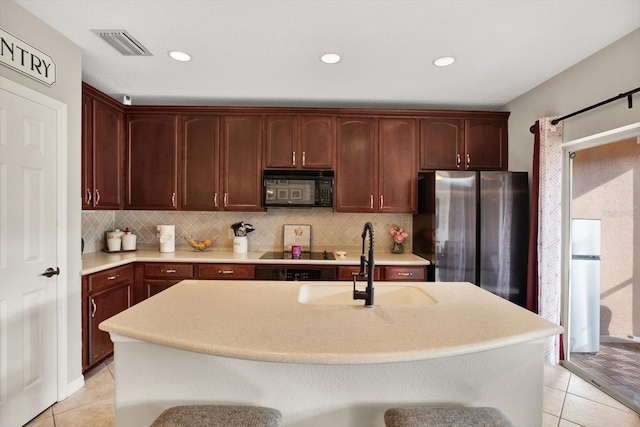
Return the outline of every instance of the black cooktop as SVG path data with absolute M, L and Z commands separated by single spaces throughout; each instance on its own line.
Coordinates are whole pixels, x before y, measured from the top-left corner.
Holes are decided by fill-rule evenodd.
M 298 257 L 294 258 L 291 253 L 292 252 L 286 251 L 277 252 L 267 252 L 262 255 L 259 259 L 284 259 L 291 260 L 289 259 L 312 260 L 335 260 L 334 253 L 325 251 L 323 252 L 302 252 L 299 258 Z

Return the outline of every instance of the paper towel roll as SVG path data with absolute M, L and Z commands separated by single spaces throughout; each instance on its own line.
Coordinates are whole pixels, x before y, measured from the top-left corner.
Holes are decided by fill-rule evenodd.
M 175 252 L 175 225 L 157 225 L 157 233 L 160 243 L 160 252 Z

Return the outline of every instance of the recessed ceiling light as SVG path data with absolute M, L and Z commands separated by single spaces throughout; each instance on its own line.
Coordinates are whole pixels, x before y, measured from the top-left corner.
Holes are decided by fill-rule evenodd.
M 445 67 L 450 65 L 454 63 L 456 58 L 448 56 L 444 56 L 436 59 L 433 62 L 434 65 L 438 67 Z
M 334 64 L 340 61 L 341 59 L 340 55 L 332 53 L 325 53 L 327 54 L 323 54 L 320 58 L 322 62 L 329 64 Z
M 171 58 L 177 61 L 183 62 L 187 62 L 191 60 L 191 56 L 188 54 L 184 52 L 178 51 L 169 51 L 168 54 Z

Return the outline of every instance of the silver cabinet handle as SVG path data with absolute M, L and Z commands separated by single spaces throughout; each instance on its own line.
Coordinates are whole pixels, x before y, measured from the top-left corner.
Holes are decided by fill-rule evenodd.
M 97 306 L 94 299 L 92 297 L 91 302 L 92 306 L 92 310 L 91 317 L 93 318 L 95 317 L 96 309 L 97 311 Z
M 397 276 L 400 276 L 409 277 L 413 275 L 413 273 L 409 272 L 399 272 L 398 271 Z
M 175 273 L 178 271 L 175 269 L 161 269 L 161 273 L 165 273 L 170 274 Z
M 467 152 L 466 158 L 466 162 L 467 168 L 470 164 L 470 156 Z
M 86 192 L 87 196 L 86 201 L 87 204 L 90 204 L 92 199 L 92 194 L 90 189 L 88 188 L 87 187 Z
M 459 167 L 461 163 L 461 159 L 460 154 L 457 154 L 456 159 L 456 166 Z
M 96 196 L 95 197 L 95 205 L 97 206 L 99 204 L 100 196 L 99 190 L 96 187 L 95 192 Z
M 226 208 L 228 205 L 228 193 L 225 192 L 224 195 L 224 207 Z
M 373 195 L 370 195 L 370 209 L 373 209 L 374 197 Z
M 302 165 L 305 166 L 306 164 L 306 153 L 307 152 L 303 151 L 302 156 Z
M 114 275 L 113 276 L 109 276 L 108 275 L 107 280 L 109 280 L 109 281 L 117 279 L 119 276 L 120 275 Z
M 214 194 L 214 207 L 217 208 L 218 208 L 218 194 L 216 191 Z
M 173 207 L 177 206 L 176 205 L 176 193 L 174 192 L 172 193 L 171 202 Z
M 234 274 L 234 270 L 218 270 L 218 274 Z
M 292 165 L 295 166 L 296 164 L 296 153 L 294 150 L 292 153 Z
M 380 195 L 380 208 L 381 210 L 384 206 L 384 196 L 382 195 Z

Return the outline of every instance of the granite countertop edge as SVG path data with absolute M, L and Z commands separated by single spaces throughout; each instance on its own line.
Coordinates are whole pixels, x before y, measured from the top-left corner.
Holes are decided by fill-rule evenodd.
M 82 254 L 82 269 L 80 273 L 82 276 L 125 265 L 136 262 L 198 263 L 223 263 L 246 264 L 283 265 L 315 265 L 338 266 L 359 266 L 359 250 L 350 250 L 345 258 L 341 258 L 334 252 L 335 260 L 302 260 L 280 259 L 259 259 L 266 251 L 251 251 L 242 254 L 234 253 L 229 250 L 216 250 L 200 252 L 189 249 L 178 249 L 171 253 L 162 253 L 157 249 L 145 248 L 130 252 L 115 253 L 99 252 Z M 384 265 L 423 266 L 430 265 L 430 261 L 411 253 L 393 254 L 380 251 L 375 254 L 375 265 Z

